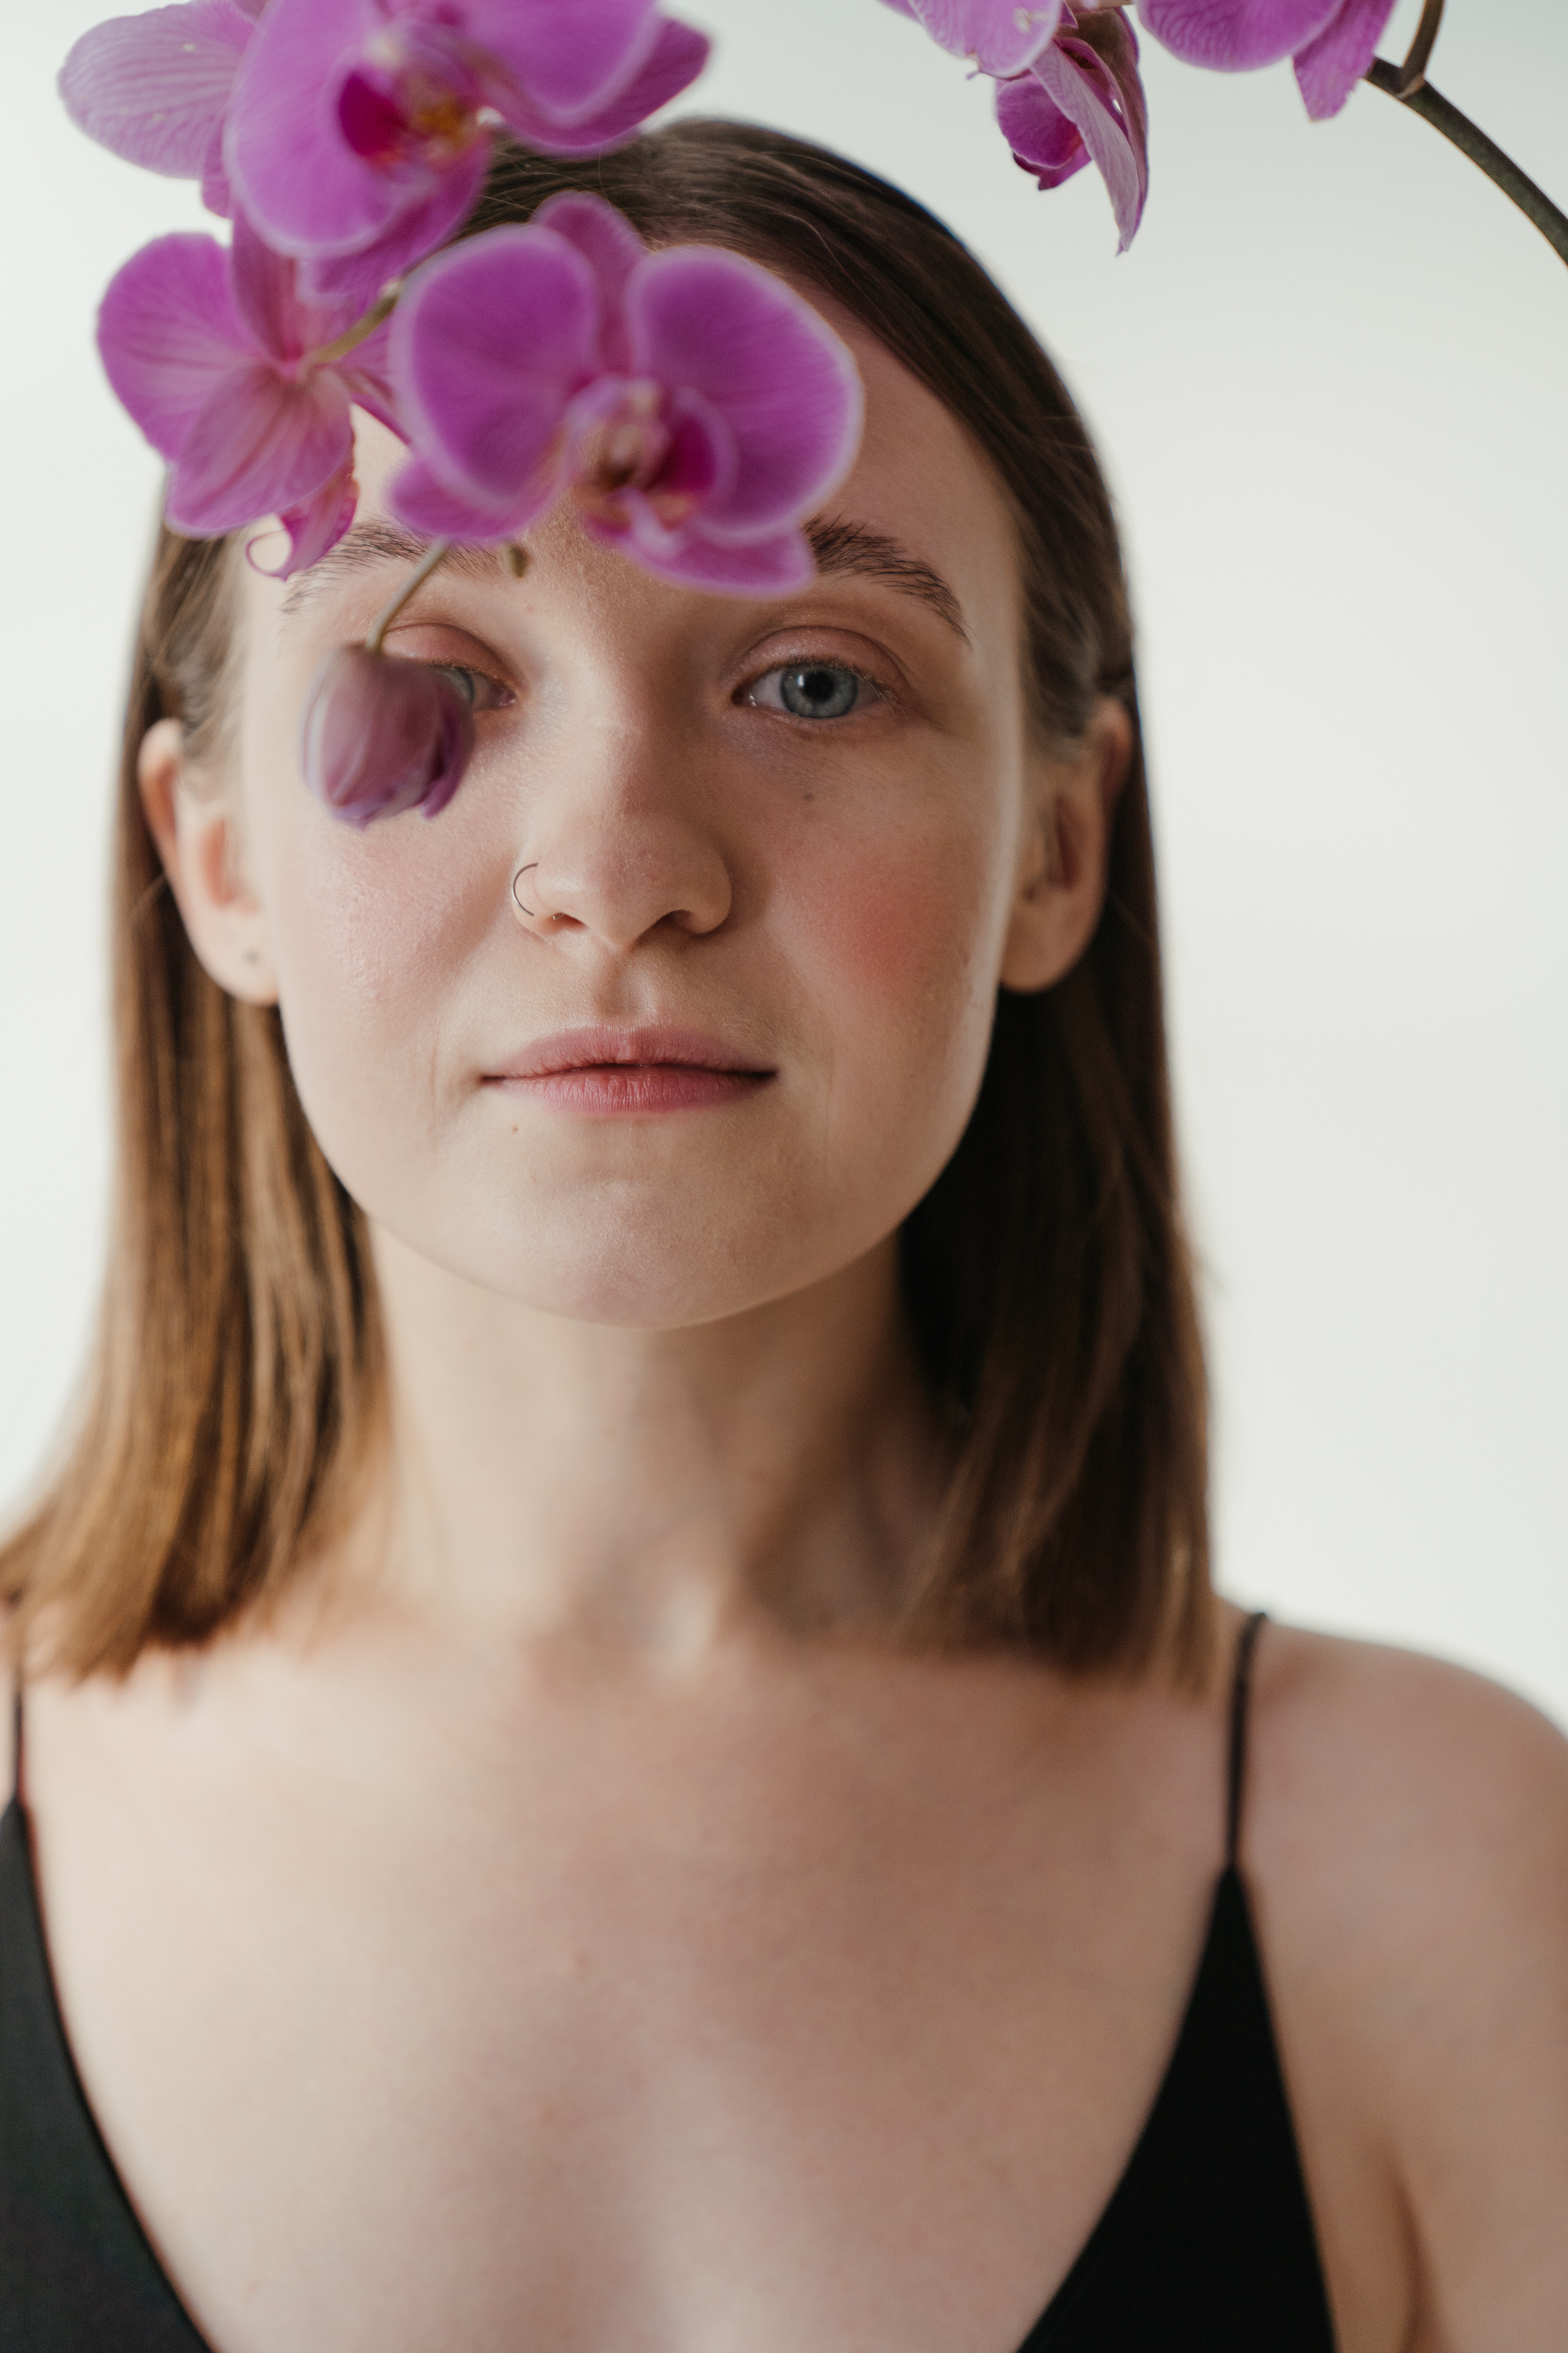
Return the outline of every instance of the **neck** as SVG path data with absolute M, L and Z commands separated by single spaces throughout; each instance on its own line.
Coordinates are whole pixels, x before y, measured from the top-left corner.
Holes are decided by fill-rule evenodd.
M 551 1636 L 606 1651 L 689 1655 L 750 1625 L 871 1630 L 896 1621 L 933 1513 L 938 1444 L 900 1303 L 894 1242 L 807 1292 L 714 1324 L 667 1332 L 571 1323 L 497 1296 L 433 1265 L 381 1231 L 374 1246 L 388 1343 L 391 1441 L 385 1474 L 363 1528 L 378 1567 L 422 1613 L 528 1640 Z

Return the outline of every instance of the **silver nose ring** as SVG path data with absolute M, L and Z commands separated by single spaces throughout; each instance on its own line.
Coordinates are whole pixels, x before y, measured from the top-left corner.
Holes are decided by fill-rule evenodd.
M 510 889 L 513 901 L 521 913 L 531 920 L 535 918 L 535 911 L 527 907 L 521 899 L 518 885 L 525 874 L 535 870 L 539 861 L 531 861 L 519 869 L 512 878 Z

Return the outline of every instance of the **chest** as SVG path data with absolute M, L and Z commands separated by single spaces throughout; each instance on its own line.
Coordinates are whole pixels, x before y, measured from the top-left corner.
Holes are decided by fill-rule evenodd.
M 393 1809 L 322 1782 L 190 1809 L 182 1821 L 132 1809 L 109 1847 L 62 1830 L 44 1872 L 55 1966 L 78 2063 L 106 2138 L 174 2279 L 220 2353 L 527 2343 L 666 2353 L 796 2353 L 805 2343 L 1014 2353 L 1105 2203 L 1170 2050 L 1204 1928 L 1208 1857 L 1131 1814 L 1115 1837 L 1061 1836 L 1048 1815 L 965 1791 L 912 1799 L 779 1767 L 758 1777 L 667 1770 L 594 1788 L 559 1768 L 499 1803 L 480 1785 L 422 1778 Z

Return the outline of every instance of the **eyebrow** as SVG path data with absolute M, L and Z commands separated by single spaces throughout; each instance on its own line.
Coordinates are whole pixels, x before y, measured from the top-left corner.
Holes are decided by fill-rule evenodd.
M 968 634 L 960 602 L 949 586 L 932 567 L 915 556 L 896 539 L 844 518 L 816 518 L 805 526 L 820 572 L 826 574 L 848 574 L 885 580 L 933 610 L 966 644 Z
M 819 572 L 881 579 L 928 606 L 967 644 L 968 634 L 958 598 L 939 574 L 894 538 L 844 517 L 816 518 L 805 527 Z M 332 549 L 294 579 L 283 606 L 284 613 L 294 614 L 335 578 L 390 563 L 411 566 L 422 560 L 431 543 L 386 520 L 374 519 L 354 525 Z M 489 584 L 506 576 L 497 546 L 457 542 L 444 560 L 447 571 Z
M 286 614 L 297 612 L 333 579 L 389 563 L 412 567 L 427 554 L 431 542 L 405 531 L 389 521 L 374 519 L 355 524 L 332 549 L 293 580 L 282 608 Z M 489 584 L 507 576 L 498 546 L 458 542 L 453 544 L 444 561 L 445 570 Z

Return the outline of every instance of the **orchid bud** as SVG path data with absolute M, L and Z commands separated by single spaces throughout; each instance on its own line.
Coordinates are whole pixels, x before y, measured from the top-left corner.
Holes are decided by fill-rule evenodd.
M 358 645 L 337 649 L 319 667 L 307 696 L 301 723 L 300 764 L 308 786 L 335 817 L 362 828 L 374 819 L 417 807 L 429 818 L 445 807 L 460 784 L 475 742 L 471 709 L 453 679 L 432 666 L 381 654 Z

